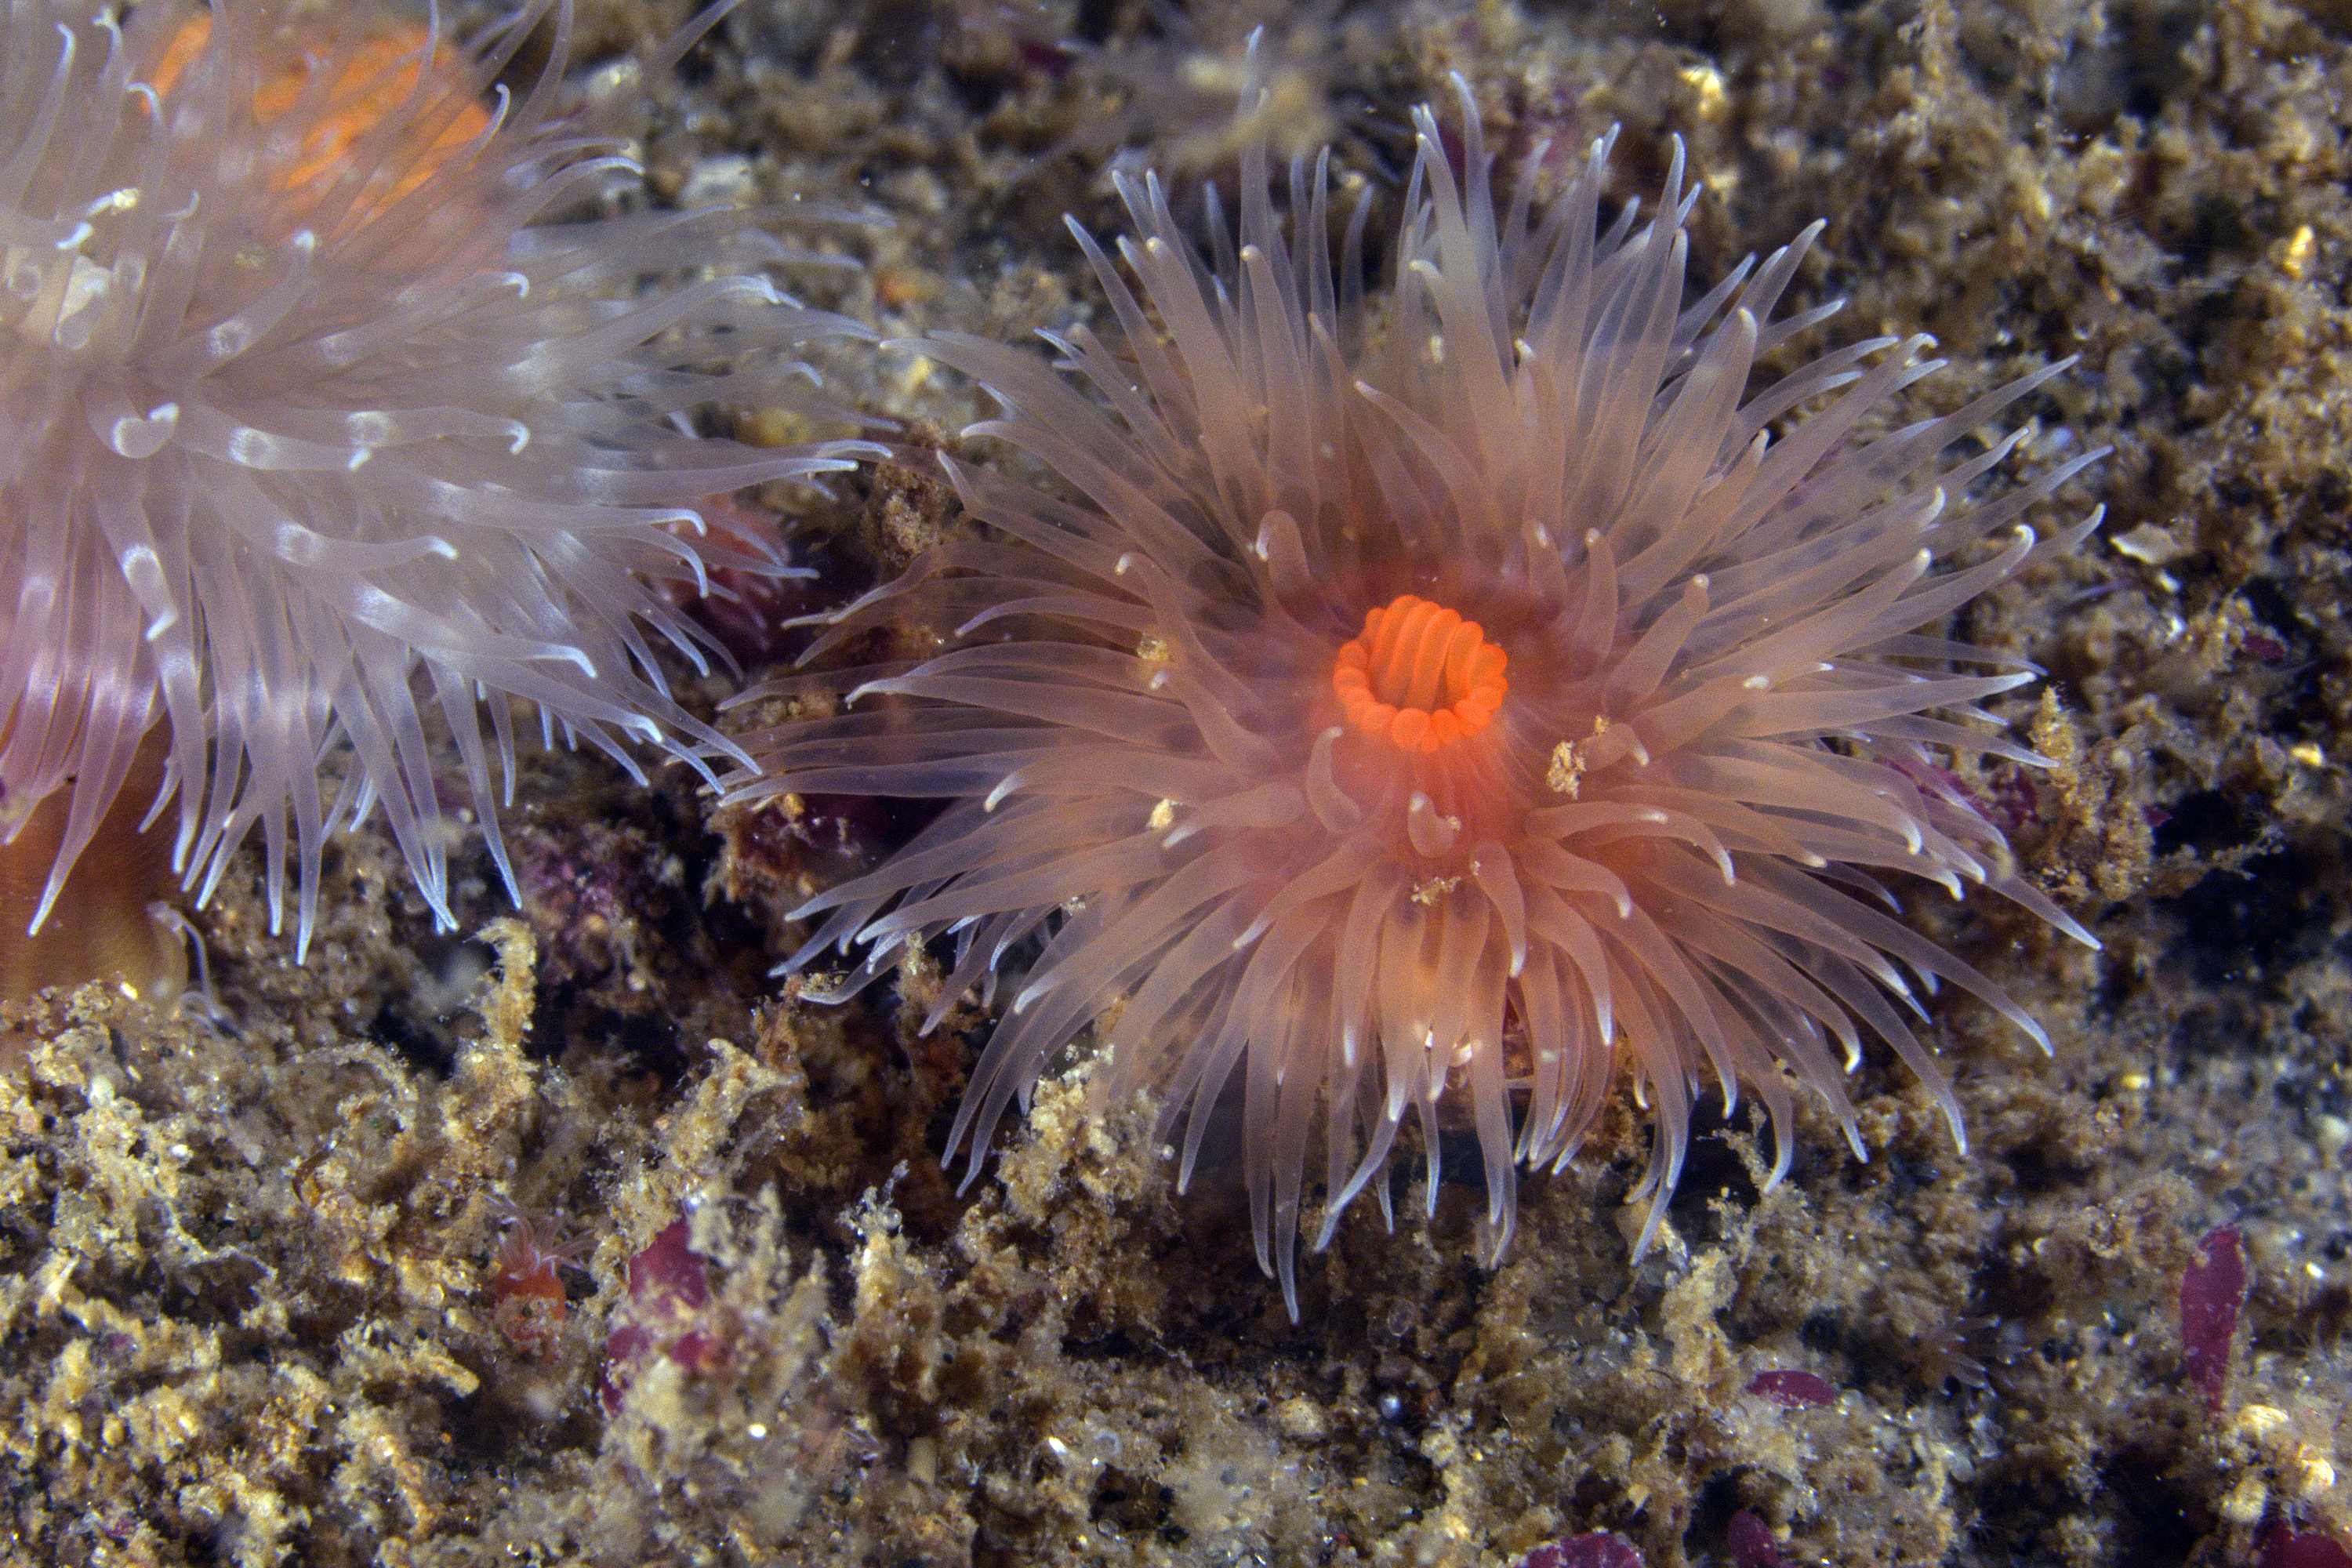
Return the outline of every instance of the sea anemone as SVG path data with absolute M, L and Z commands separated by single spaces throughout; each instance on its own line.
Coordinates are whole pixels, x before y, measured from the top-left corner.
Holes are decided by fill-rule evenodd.
M 1234 168 L 1245 148 L 1261 145 L 1278 161 L 1315 152 L 1339 131 L 1332 85 L 1340 60 L 1374 48 L 1379 25 L 1370 16 L 1341 16 L 1337 0 L 1237 0 L 1186 11 L 1164 6 L 1151 13 L 1152 33 L 1115 45 L 1072 45 L 1076 83 L 1084 91 L 1078 126 L 1054 151 L 1099 163 L 1107 157 L 1113 173 L 1144 169 L 1143 145 L 1150 145 L 1161 176 L 1186 184 Z
M 24 1002 L 44 987 L 104 976 L 158 1005 L 170 1006 L 181 1000 L 189 976 L 185 922 L 169 906 L 176 883 L 171 866 L 172 836 L 164 824 L 142 822 L 163 778 L 163 748 L 152 742 L 141 746 L 113 805 L 94 828 L 93 838 L 106 846 L 104 876 L 68 877 L 44 924 L 30 933 L 0 924 L 0 1004 Z M 16 826 L 15 839 L 0 845 L 0 916 L 38 908 L 67 827 L 71 792 L 60 791 L 39 802 Z
M 299 866 L 300 941 L 311 929 L 324 837 L 380 806 L 426 902 L 447 923 L 446 815 L 433 731 L 446 728 L 493 857 L 513 888 L 493 810 L 515 779 L 514 697 L 537 706 L 542 735 L 587 740 L 635 772 L 629 742 L 646 742 L 704 770 L 728 745 L 669 695 L 659 646 L 701 666 L 712 641 L 656 588 L 662 578 L 699 582 L 715 563 L 774 571 L 700 540 L 699 497 L 849 465 L 850 447 L 764 450 L 696 436 L 688 417 L 708 405 L 775 402 L 799 376 L 781 353 L 849 324 L 796 306 L 754 271 L 790 256 L 737 211 L 590 216 L 636 173 L 611 139 L 564 111 L 570 0 L 530 0 L 460 49 L 367 7 L 195 0 L 17 0 L 0 27 L 0 819 L 12 840 L 47 798 L 70 801 L 31 924 L 37 931 L 117 797 L 152 727 L 169 737 L 153 816 L 177 805 L 172 863 L 204 900 L 254 824 L 262 826 L 273 924 L 281 921 L 289 855 Z M 518 90 L 497 80 L 535 36 L 548 62 Z M 725 5 L 684 29 L 650 68 L 663 71 Z
M 983 526 L 841 612 L 814 653 L 899 624 L 940 629 L 927 657 L 857 672 L 849 710 L 751 736 L 767 792 L 863 792 L 949 802 L 901 851 L 802 906 L 819 923 L 789 967 L 863 946 L 856 971 L 812 992 L 838 998 L 874 980 L 905 946 L 952 935 L 952 963 L 927 1026 L 1004 966 L 1018 970 L 949 1142 L 979 1156 L 1003 1113 L 1076 1034 L 1095 1026 L 1106 1093 L 1154 1092 L 1189 1180 L 1220 1099 L 1236 1101 L 1259 1258 L 1297 1312 L 1293 1255 L 1318 1124 L 1326 1246 L 1342 1210 L 1383 1168 L 1409 1111 L 1420 1125 L 1433 1206 L 1443 1129 L 1459 1118 L 1482 1149 L 1490 1256 L 1512 1230 L 1515 1163 L 1564 1164 L 1591 1132 L 1623 1064 L 1656 1120 L 1643 1195 L 1654 1229 L 1685 1152 L 1692 1101 L 1709 1081 L 1764 1103 L 1785 1173 L 1795 1092 L 1817 1092 L 1864 1152 L 1843 1083 L 1869 1031 L 1921 1076 L 1958 1134 L 1958 1104 L 1904 1015 L 1948 981 L 2046 1045 L 2045 1033 L 1987 976 L 1902 921 L 1880 873 L 1990 888 L 2084 943 L 2094 939 L 2014 870 L 2002 833 L 1937 758 L 1951 751 L 2038 763 L 1973 705 L 2034 678 L 2021 659 L 1937 635 L 1951 613 L 2046 550 L 2071 548 L 2096 517 L 2040 541 L 2020 520 L 2096 453 L 1979 499 L 2025 434 L 1970 438 L 2065 367 L 2042 368 L 1939 416 L 1887 429 L 1897 397 L 1937 368 L 1924 337 L 1857 342 L 1749 393 L 1758 359 L 1836 307 L 1772 317 L 1818 230 L 1686 300 L 1687 194 L 1679 146 L 1654 216 L 1602 215 L 1610 139 L 1548 207 L 1535 199 L 1541 149 L 1499 205 L 1467 89 L 1458 164 L 1424 108 L 1385 305 L 1360 298 L 1362 207 L 1333 252 L 1328 160 L 1290 168 L 1286 225 L 1255 152 L 1240 187 L 1238 245 L 1211 212 L 1210 260 L 1192 248 L 1153 178 L 1121 184 L 1137 231 L 1113 258 L 1076 230 L 1122 334 L 1116 353 L 1081 326 L 1053 338 L 1064 375 L 1012 347 L 945 334 L 911 346 L 981 383 L 1006 412 L 970 430 L 1029 454 L 1061 485 L 951 461 L 962 505 Z M 799 673 L 764 689 L 772 698 L 821 690 L 830 678 Z

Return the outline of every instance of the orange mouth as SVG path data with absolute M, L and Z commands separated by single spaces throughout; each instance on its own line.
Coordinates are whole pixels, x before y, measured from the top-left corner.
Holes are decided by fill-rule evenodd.
M 410 101 L 425 69 L 426 29 L 402 24 L 358 45 L 345 55 L 333 82 L 325 89 L 325 112 L 307 127 L 295 165 L 281 178 L 282 189 L 298 191 L 339 170 L 362 139 Z M 479 103 L 467 103 L 384 159 L 385 164 L 403 168 L 398 184 L 382 197 L 383 205 L 400 199 L 433 175 L 443 163 L 489 127 L 489 114 Z M 175 33 L 152 74 L 154 88 L 167 96 L 210 41 L 211 17 L 198 16 Z M 256 121 L 268 125 L 292 111 L 315 91 L 310 68 L 290 68 L 258 87 L 252 103 Z M 447 90 L 459 81 L 460 56 L 446 47 L 435 49 L 429 68 L 443 80 L 427 85 L 427 95 Z
M 1432 753 L 1485 729 L 1507 692 L 1506 650 L 1485 640 L 1482 627 L 1454 611 L 1409 594 L 1367 614 L 1363 632 L 1339 650 L 1330 680 L 1348 721 L 1361 733 L 1388 740 L 1402 750 Z

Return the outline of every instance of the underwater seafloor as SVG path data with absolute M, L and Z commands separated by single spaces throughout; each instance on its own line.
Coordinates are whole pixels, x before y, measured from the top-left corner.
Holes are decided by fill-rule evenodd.
M 1790 1179 L 1766 1194 L 1746 1111 L 1700 1139 L 1660 1247 L 1629 1262 L 1647 1129 L 1628 1102 L 1565 1176 L 1525 1180 L 1517 1242 L 1493 1272 L 1473 1262 L 1477 1186 L 1446 1187 L 1426 1225 L 1417 1162 L 1398 1168 L 1395 1234 L 1364 1204 L 1304 1270 L 1300 1323 L 1255 1265 L 1240 1194 L 1208 1178 L 1183 1198 L 1135 1126 L 1089 1115 L 1078 1070 L 1048 1079 L 996 1164 L 961 1194 L 937 1157 L 986 1016 L 969 1002 L 931 1038 L 911 1034 L 916 969 L 837 1009 L 788 997 L 765 972 L 798 938 L 782 913 L 901 830 L 884 809 L 720 812 L 675 767 L 644 792 L 598 759 L 543 757 L 507 819 L 527 898 L 512 910 L 472 844 L 460 935 L 436 934 L 385 839 L 365 831 L 330 846 L 320 933 L 302 968 L 257 900 L 257 856 L 198 919 L 218 1006 L 166 1016 L 96 986 L 1 1016 L 0 1311 L 0 1560 L 23 1564 L 1479 1564 L 1500 1568 L 1567 1536 L 1614 1531 L 1652 1563 L 2319 1565 L 2352 1531 L 2352 911 L 2343 820 L 2352 746 L 2351 471 L 2352 5 L 1759 0 L 1566 8 L 1331 2 L 1271 31 L 1283 135 L 1336 137 L 1341 167 L 1394 185 L 1408 111 L 1463 75 L 1507 152 L 1622 127 L 1613 195 L 1652 195 L 1675 133 L 1706 189 L 1693 221 L 1696 279 L 1828 218 L 1798 293 L 1853 302 L 1798 349 L 1926 329 L 1953 362 L 1905 410 L 1935 412 L 2056 356 L 2081 362 L 2035 412 L 2116 452 L 2064 498 L 2109 509 L 2097 535 L 1963 612 L 1966 633 L 2051 671 L 2002 711 L 2062 765 L 2027 788 L 1990 778 L 2026 864 L 2105 944 L 2092 954 L 2007 910 L 1910 890 L 1911 917 L 1988 971 L 2049 1026 L 2052 1058 L 1962 998 L 1938 1007 L 1934 1035 L 1969 1114 L 1964 1154 L 1910 1075 L 1874 1053 L 1853 1080 L 1869 1162 L 1811 1110 Z M 890 214 L 895 227 L 818 237 L 866 266 L 794 281 L 890 332 L 949 327 L 1013 338 L 1086 314 L 1097 300 L 1058 215 L 1116 229 L 1111 161 L 1231 175 L 1217 96 L 1247 14 L 1128 4 L 749 0 L 644 117 L 649 184 L 662 199 L 815 199 Z M 845 599 L 960 524 L 948 491 L 912 462 L 807 495 L 767 494 L 819 573 L 800 605 Z M 2179 1295 L 2202 1235 L 2232 1221 L 2252 1280 L 2223 1384 L 2187 1376 Z M 911 357 L 827 362 L 835 395 L 937 445 L 980 405 Z M 634 1258 L 692 1353 L 641 1355 L 607 1392 L 606 1348 Z M 684 5 L 583 4 L 581 49 L 592 65 L 662 37 Z M 564 1263 L 562 1303 L 516 1287 L 520 1226 Z

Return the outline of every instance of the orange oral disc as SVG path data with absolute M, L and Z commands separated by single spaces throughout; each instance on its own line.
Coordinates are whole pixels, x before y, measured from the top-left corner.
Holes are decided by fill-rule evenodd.
M 337 173 L 378 124 L 404 110 L 417 93 L 420 76 L 429 68 L 438 79 L 425 82 L 422 107 L 462 83 L 460 57 L 446 46 L 436 49 L 428 68 L 423 58 L 430 35 L 421 26 L 396 25 L 347 51 L 333 84 L 324 89 L 325 110 L 307 124 L 298 164 L 279 178 L 284 189 L 294 192 Z M 378 152 L 384 184 L 395 173 L 398 182 L 380 196 L 386 207 L 428 180 L 440 164 L 489 128 L 489 113 L 481 104 L 468 100 L 454 110 L 420 114 L 416 133 L 395 149 Z M 210 41 L 211 18 L 198 14 L 175 32 L 152 74 L 155 89 L 167 96 Z M 306 95 L 320 90 L 311 79 L 311 71 L 325 68 L 313 60 L 308 68 L 290 68 L 257 86 L 253 102 L 256 121 L 274 122 L 300 106 Z
M 1506 652 L 1485 639 L 1479 624 L 1464 620 L 1456 611 L 1406 594 L 1367 614 L 1362 633 L 1338 650 L 1330 678 L 1347 721 L 1361 733 L 1387 740 L 1408 752 L 1433 752 L 1484 730 L 1507 692 Z

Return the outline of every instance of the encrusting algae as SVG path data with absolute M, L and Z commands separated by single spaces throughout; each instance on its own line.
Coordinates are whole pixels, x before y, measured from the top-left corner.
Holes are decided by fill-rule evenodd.
M 381 820 L 324 841 L 308 962 L 270 924 L 264 858 L 237 855 L 195 920 L 217 1005 L 175 1016 L 105 985 L 0 1005 L 0 1560 L 36 1563 L 1415 1564 L 1517 1568 L 1613 1536 L 1648 1564 L 2208 1562 L 2291 1568 L 2352 1542 L 2346 1336 L 2352 1324 L 2345 888 L 2339 481 L 2337 237 L 2352 230 L 2352 118 L 2331 86 L 2352 47 L 2325 8 L 2227 7 L 2168 30 L 2083 11 L 1862 5 L 1562 15 L 1435 4 L 1345 9 L 1328 107 L 1349 130 L 1336 184 L 1394 214 L 1380 138 L 1461 70 L 1506 166 L 1623 124 L 1601 211 L 1653 195 L 1685 138 L 1691 276 L 1721 279 L 1756 244 L 1833 215 L 1788 293 L 1793 310 L 1843 294 L 1855 333 L 1935 331 L 1948 368 L 1902 395 L 1884 428 L 1946 415 L 2034 368 L 2076 355 L 2017 453 L 2037 473 L 2115 444 L 2084 488 L 2112 521 L 2069 554 L 2032 562 L 1941 632 L 2045 668 L 2049 691 L 1986 698 L 2008 735 L 2061 767 L 1958 758 L 1948 772 L 2016 846 L 2019 868 L 2105 943 L 2095 956 L 1987 901 L 1905 897 L 1904 919 L 2045 1023 L 2053 1057 L 1962 1001 L 1923 1024 L 1971 1133 L 1964 1158 L 1918 1081 L 1874 1049 L 1847 1085 L 1864 1163 L 1802 1101 L 1785 1181 L 1761 1122 L 1702 1107 L 1653 1247 L 1635 1263 L 1649 1132 L 1621 1091 L 1566 1171 L 1521 1182 L 1514 1247 L 1491 1272 L 1475 1262 L 1485 1193 L 1400 1168 L 1378 1184 L 1424 1223 L 1344 1223 L 1302 1283 L 1300 1323 L 1253 1268 L 1240 1167 L 1213 1130 L 1181 1202 L 1145 1117 L 1097 1110 L 1089 1039 L 1042 1078 L 993 1173 L 961 1195 L 937 1163 L 997 1005 L 947 992 L 953 954 L 914 947 L 860 1000 L 818 1006 L 765 976 L 805 935 L 783 912 L 904 845 L 921 816 L 838 795 L 716 808 L 678 769 L 635 786 L 600 756 L 521 751 L 507 824 L 521 910 L 478 838 L 447 837 L 447 914 L 488 943 L 446 936 Z M 652 191 L 696 200 L 871 202 L 895 217 L 814 300 L 897 338 L 960 331 L 1008 343 L 1105 314 L 1056 215 L 1113 230 L 1118 211 L 1072 124 L 1092 89 L 1049 48 L 978 47 L 960 9 L 745 6 L 656 100 L 625 110 Z M 932 548 L 987 540 L 920 453 L 988 411 L 972 390 L 912 359 L 849 353 L 824 363 L 830 396 L 901 423 L 895 458 L 814 498 L 762 489 L 730 527 L 786 511 L 809 582 L 790 614 L 851 601 Z M 2213 1409 L 2210 1341 L 2183 1337 L 2182 1288 L 2224 1221 L 2242 1237 L 2246 1282 Z M 646 83 L 619 51 L 671 35 L 684 11 L 615 0 L 583 10 L 573 46 L 589 94 Z M 543 1249 L 581 1242 L 562 1308 L 519 1326 L 498 1285 L 519 1212 Z M 856 658 L 922 659 L 957 626 L 890 624 Z M 646 1310 L 657 1322 L 609 1415 L 614 1334 Z M 679 706 L 706 718 L 733 683 L 676 672 Z M 817 692 L 740 716 L 748 724 L 832 710 Z M 1123 14 L 1090 23 L 1114 51 L 1156 26 Z M 1079 17 L 1019 17 L 1050 44 Z

